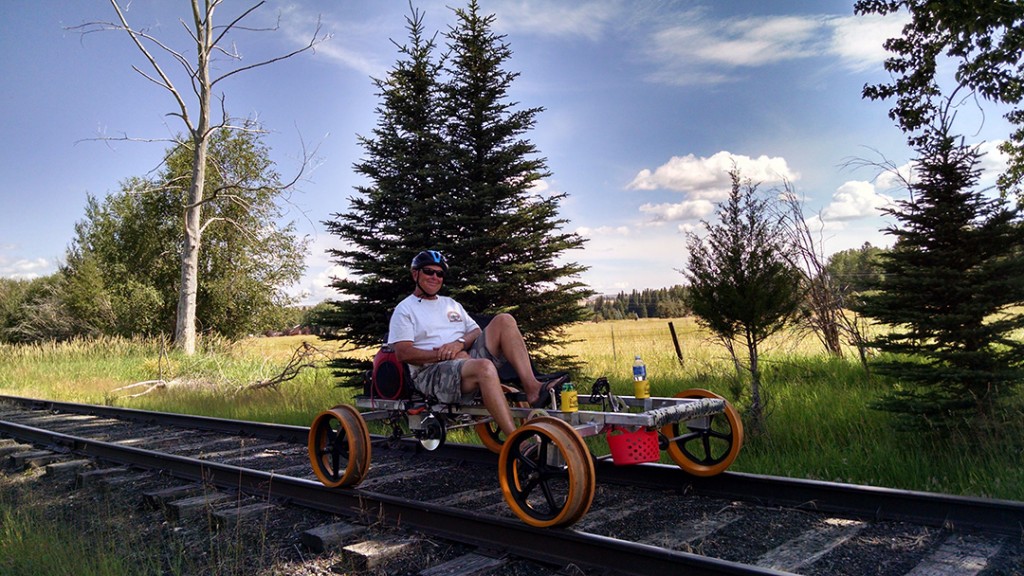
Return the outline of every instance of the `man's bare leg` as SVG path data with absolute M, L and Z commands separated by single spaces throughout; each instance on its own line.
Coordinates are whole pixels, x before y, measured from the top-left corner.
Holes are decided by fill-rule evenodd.
M 516 427 L 509 407 L 496 369 L 491 361 L 484 359 L 471 359 L 464 363 L 462 369 L 462 392 L 469 392 L 479 389 L 484 405 L 507 438 L 515 431 Z
M 537 401 L 543 384 L 535 377 L 526 345 L 516 321 L 510 314 L 503 313 L 495 316 L 486 327 L 485 334 L 487 350 L 494 356 L 503 356 L 512 366 L 519 378 L 527 395 L 527 399 L 531 404 Z

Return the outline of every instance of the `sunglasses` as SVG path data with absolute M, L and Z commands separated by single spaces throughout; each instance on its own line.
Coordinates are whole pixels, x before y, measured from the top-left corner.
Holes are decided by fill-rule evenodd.
M 420 272 L 432 277 L 436 276 L 443 279 L 445 276 L 445 272 L 442 270 L 431 269 L 425 268 L 421 268 Z

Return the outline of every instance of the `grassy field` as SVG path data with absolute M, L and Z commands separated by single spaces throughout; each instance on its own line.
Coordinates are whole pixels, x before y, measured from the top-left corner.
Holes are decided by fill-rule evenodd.
M 1017 500 L 1024 500 L 1024 483 L 1019 482 L 1024 440 L 1024 411 L 1019 410 L 991 428 L 996 433 L 948 435 L 896 431 L 890 415 L 869 409 L 868 404 L 886 390 L 887 383 L 871 380 L 852 356 L 844 361 L 826 357 L 814 339 L 790 336 L 770 342 L 762 354 L 769 415 L 766 434 L 749 438 L 730 470 Z M 304 340 L 326 354 L 370 358 L 372 350 L 342 351 L 340 344 L 308 337 L 255 338 L 235 343 L 209 342 L 193 358 L 164 353 L 166 346 L 157 341 L 113 340 L 32 346 L 0 346 L 0 393 L 13 395 L 305 425 L 323 408 L 349 400 L 356 390 L 337 387 L 327 368 L 309 369 L 273 388 L 251 389 L 246 387 L 277 375 Z M 672 320 L 684 357 L 677 358 L 667 320 L 650 320 L 582 324 L 572 327 L 564 351 L 583 359 L 585 369 L 575 380 L 585 394 L 596 377 L 606 376 L 616 393 L 632 394 L 631 367 L 635 353 L 646 361 L 653 396 L 670 396 L 686 388 L 705 388 L 723 395 L 742 412 L 746 401 L 726 351 L 689 319 Z M 117 390 L 127 385 L 161 378 L 172 384 L 137 397 L 149 385 Z M 601 452 L 603 440 L 591 440 L 592 449 Z M 474 441 L 472 436 L 459 436 L 455 441 Z

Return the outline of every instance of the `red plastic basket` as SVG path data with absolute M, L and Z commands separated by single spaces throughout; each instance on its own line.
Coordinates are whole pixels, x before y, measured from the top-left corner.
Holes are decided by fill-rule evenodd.
M 632 432 L 618 426 L 614 426 L 605 433 L 613 461 L 615 465 L 629 465 L 641 463 L 658 461 L 660 457 L 660 451 L 657 432 L 642 428 Z

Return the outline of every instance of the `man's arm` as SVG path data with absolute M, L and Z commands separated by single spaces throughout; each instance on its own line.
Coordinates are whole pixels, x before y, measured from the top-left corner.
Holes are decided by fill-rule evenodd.
M 399 341 L 392 344 L 396 354 L 397 358 L 400 362 L 420 365 L 436 361 L 436 352 L 427 350 L 422 350 L 414 347 L 412 341 Z
M 480 336 L 482 330 L 478 327 L 465 334 L 463 338 L 465 341 L 463 349 L 467 350 L 471 348 L 476 339 Z
M 421 365 L 447 360 L 463 358 L 469 358 L 468 353 L 464 351 L 462 342 L 454 342 L 445 344 L 439 348 L 432 350 L 425 350 L 414 347 L 412 341 L 399 341 L 392 344 L 399 361 L 410 364 Z

